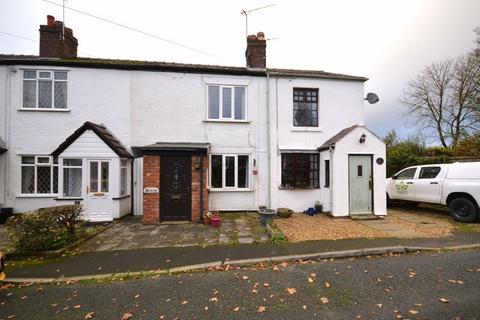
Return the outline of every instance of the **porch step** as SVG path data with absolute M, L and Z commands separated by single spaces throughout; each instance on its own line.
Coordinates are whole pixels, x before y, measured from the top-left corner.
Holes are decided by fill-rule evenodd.
M 376 220 L 383 219 L 386 217 L 384 216 L 379 216 L 372 214 L 362 214 L 358 215 L 352 215 L 349 217 L 353 220 Z

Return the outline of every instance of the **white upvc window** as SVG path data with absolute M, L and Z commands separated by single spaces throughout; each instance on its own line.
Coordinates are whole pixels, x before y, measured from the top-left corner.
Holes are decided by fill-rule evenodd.
M 21 157 L 21 195 L 56 195 L 58 192 L 58 161 L 50 156 L 41 156 L 25 155 Z
M 63 197 L 70 197 L 77 198 L 82 196 L 82 180 L 83 160 L 80 158 L 73 158 L 71 159 L 63 159 Z
M 245 190 L 250 188 L 249 161 L 249 155 L 225 154 L 212 154 L 210 161 L 210 185 L 211 189 L 224 190 Z
M 242 121 L 246 121 L 246 87 L 242 86 L 208 85 L 208 120 Z
M 32 70 L 23 70 L 23 101 L 22 108 L 27 109 L 36 109 L 43 110 L 54 109 L 63 110 L 67 109 L 67 89 L 68 75 L 67 71 Z
M 128 160 L 125 159 L 121 159 L 120 162 L 120 196 L 123 196 L 128 194 Z

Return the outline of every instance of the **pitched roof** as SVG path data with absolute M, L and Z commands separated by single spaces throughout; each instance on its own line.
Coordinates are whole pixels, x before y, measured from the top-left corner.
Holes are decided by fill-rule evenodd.
M 337 142 L 347 135 L 351 132 L 358 127 L 360 127 L 361 126 L 357 124 L 343 129 L 322 144 L 323 145 L 318 148 L 319 151 L 327 150 Z
M 134 158 L 126 149 L 122 144 L 105 126 L 97 124 L 87 121 L 71 135 L 52 152 L 52 156 L 58 156 L 74 142 L 78 138 L 87 130 L 91 130 L 120 157 L 125 158 Z
M 190 64 L 165 62 L 151 61 L 127 60 L 83 58 L 69 59 L 46 58 L 30 55 L 0 55 L 0 65 L 13 65 L 17 64 L 30 65 L 41 65 L 62 66 L 92 68 L 130 70 L 160 71 L 167 72 L 198 73 L 236 75 L 244 75 L 264 77 L 268 74 L 272 76 L 287 77 L 301 77 L 359 81 L 363 82 L 368 80 L 368 78 L 357 76 L 333 73 L 317 70 L 279 69 L 274 68 L 260 69 L 255 69 L 243 67 L 212 65 Z

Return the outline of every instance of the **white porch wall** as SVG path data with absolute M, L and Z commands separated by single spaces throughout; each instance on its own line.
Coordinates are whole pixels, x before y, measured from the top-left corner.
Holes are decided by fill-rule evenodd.
M 369 154 L 373 155 L 373 161 L 372 165 L 373 175 L 373 209 L 375 215 L 386 215 L 386 161 L 382 165 L 376 164 L 376 159 L 381 157 L 386 160 L 385 144 L 381 140 L 364 128 L 360 127 L 351 132 L 337 143 L 333 152 L 334 163 L 333 172 L 333 176 L 331 180 L 333 196 L 333 207 L 332 214 L 335 216 L 345 216 L 349 215 L 349 179 L 348 175 L 349 161 L 349 154 Z M 364 132 L 366 136 L 365 143 L 360 143 L 359 138 Z

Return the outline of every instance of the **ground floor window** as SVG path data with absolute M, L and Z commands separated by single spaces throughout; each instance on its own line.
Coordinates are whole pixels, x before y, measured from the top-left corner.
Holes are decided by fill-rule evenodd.
M 120 161 L 120 195 L 122 196 L 127 194 L 128 186 L 128 161 L 123 159 L 121 160 Z
M 283 153 L 281 156 L 282 167 L 281 178 L 281 186 L 285 188 L 319 188 L 319 155 L 312 153 Z
M 21 156 L 21 194 L 58 194 L 58 164 L 56 159 L 54 159 L 50 156 Z
M 330 187 L 330 160 L 326 160 L 324 161 L 325 165 L 325 186 L 326 188 Z
M 63 159 L 63 197 L 81 197 L 82 179 L 82 159 Z
M 249 188 L 249 155 L 229 155 L 211 155 L 210 182 L 211 187 L 215 189 L 229 189 L 227 188 L 245 189 Z

